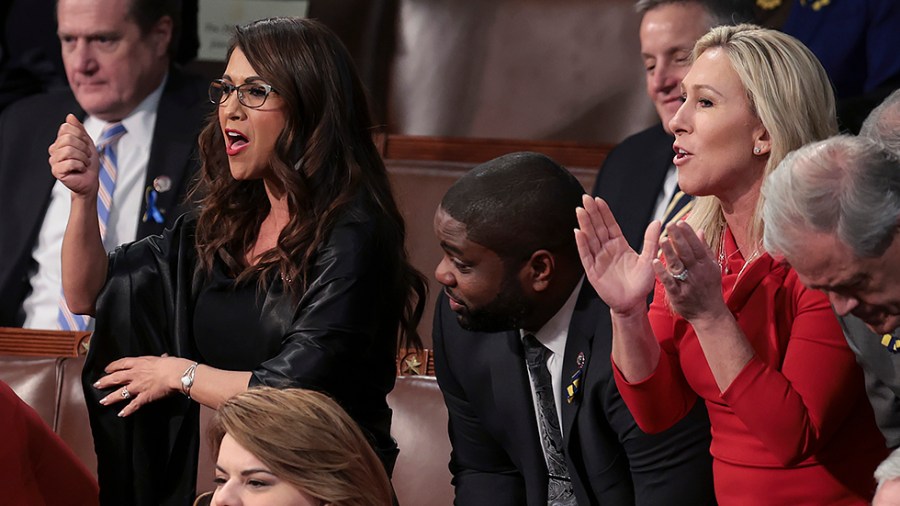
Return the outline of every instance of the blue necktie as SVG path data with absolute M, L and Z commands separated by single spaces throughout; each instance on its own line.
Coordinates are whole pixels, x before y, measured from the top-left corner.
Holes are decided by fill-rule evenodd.
M 122 122 L 108 124 L 103 130 L 97 145 L 99 157 L 99 184 L 97 204 L 97 209 L 101 240 L 105 240 L 112 202 L 112 198 L 115 190 L 118 170 L 117 159 L 115 148 L 116 143 L 126 130 Z M 59 303 L 58 325 L 61 330 L 82 331 L 86 329 L 90 320 L 90 316 L 74 315 L 69 309 L 61 292 Z

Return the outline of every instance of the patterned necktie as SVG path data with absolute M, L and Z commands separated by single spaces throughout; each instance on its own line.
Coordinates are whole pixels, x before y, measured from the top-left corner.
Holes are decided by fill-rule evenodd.
M 108 124 L 103 130 L 97 145 L 97 149 L 99 156 L 99 184 L 97 204 L 97 209 L 101 240 L 106 238 L 107 227 L 112 203 L 112 198 L 115 190 L 118 170 L 117 159 L 115 148 L 116 143 L 126 130 L 122 122 Z M 58 325 L 61 330 L 75 330 L 82 331 L 86 329 L 90 320 L 90 316 L 74 315 L 69 309 L 61 292 L 59 303 Z
M 523 340 L 526 362 L 538 403 L 539 430 L 542 440 L 548 472 L 548 506 L 577 506 L 565 458 L 563 442 L 553 391 L 551 376 L 546 364 L 549 350 L 532 335 L 528 333 Z
M 679 220 L 686 214 L 689 212 L 692 206 L 693 198 L 692 196 L 684 193 L 676 184 L 675 192 L 664 214 L 664 218 L 662 222 L 663 228 L 671 222 Z

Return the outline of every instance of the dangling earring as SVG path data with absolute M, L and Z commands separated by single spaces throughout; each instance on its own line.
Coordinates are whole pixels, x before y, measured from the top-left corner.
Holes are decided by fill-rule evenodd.
M 761 148 L 757 146 L 755 148 L 754 146 L 753 152 L 754 154 L 759 155 L 761 152 Z

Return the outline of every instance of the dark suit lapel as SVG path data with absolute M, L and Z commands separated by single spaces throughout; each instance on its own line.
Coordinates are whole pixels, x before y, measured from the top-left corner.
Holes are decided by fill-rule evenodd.
M 575 306 L 569 327 L 562 373 L 562 418 L 564 439 L 568 445 L 571 430 L 582 402 L 586 379 L 590 365 L 592 343 L 600 309 L 597 305 L 598 300 L 591 285 L 585 280 Z M 580 382 L 580 390 L 573 395 L 569 403 L 567 389 L 572 383 L 573 377 L 579 369 L 581 371 Z M 602 360 L 603 356 L 596 358 Z
M 171 183 L 169 191 L 159 192 L 156 204 L 165 217 L 165 223 L 170 225 L 182 211 L 179 199 L 190 182 L 184 176 L 190 177 L 190 172 L 186 168 L 195 154 L 197 139 L 197 133 L 202 126 L 202 115 L 196 112 L 197 108 L 196 94 L 192 92 L 184 76 L 179 71 L 172 69 L 169 74 L 169 78 L 159 103 L 144 188 L 144 193 L 138 227 L 138 237 L 161 232 L 165 225 L 155 223 L 151 220 L 143 221 L 143 215 L 147 208 L 148 191 L 153 188 L 153 181 L 160 176 L 168 177 Z
M 508 447 L 512 459 L 520 461 L 526 479 L 545 476 L 545 464 L 536 418 L 529 377 L 526 370 L 523 346 L 518 331 L 503 332 L 502 336 L 484 336 L 489 342 L 491 361 L 492 392 L 497 408 L 497 412 L 508 418 L 510 430 L 521 443 Z

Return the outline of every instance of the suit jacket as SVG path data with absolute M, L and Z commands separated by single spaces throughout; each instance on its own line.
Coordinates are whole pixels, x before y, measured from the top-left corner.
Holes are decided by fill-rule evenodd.
M 614 148 L 606 158 L 596 179 L 592 194 L 603 198 L 609 205 L 628 243 L 638 252 L 642 248 L 644 232 L 652 218 L 658 197 L 662 191 L 667 172 L 672 164 L 674 137 L 666 132 L 660 123 L 627 138 Z
M 618 393 L 611 370 L 611 327 L 608 308 L 586 282 L 578 298 L 570 324 L 563 364 L 563 400 L 570 376 L 578 369 L 578 356 L 583 354 L 582 389 L 571 403 L 562 402 L 562 427 L 568 467 L 579 505 L 698 505 L 714 503 L 711 466 L 709 421 L 700 402 L 686 418 L 667 432 L 651 436 L 640 431 Z M 522 343 L 517 331 L 494 333 L 471 332 L 461 329 L 443 293 L 437 303 L 433 329 L 435 371 L 449 411 L 449 434 L 453 449 L 450 464 L 458 505 L 547 505 L 547 470 L 539 436 Z
M 889 449 L 900 447 L 900 376 L 900 353 L 892 353 L 881 344 L 882 335 L 874 333 L 863 321 L 852 315 L 839 318 L 848 343 L 864 373 L 868 398 L 874 412 L 876 421 Z M 897 335 L 898 328 L 893 335 Z
M 50 201 L 51 191 L 55 181 L 49 169 L 48 148 L 56 139 L 57 132 L 67 113 L 74 113 L 82 121 L 86 115 L 69 89 L 26 98 L 8 107 L 0 118 L 0 188 L 4 188 L 0 206 L 0 318 L 0 326 L 19 326 L 25 321 L 21 306 L 30 291 L 29 275 L 34 266 L 32 253 Z M 141 215 L 133 218 L 139 221 L 137 238 L 160 233 L 185 211 L 184 197 L 199 165 L 196 149 L 196 140 L 205 116 L 212 108 L 206 94 L 206 82 L 171 67 L 158 107 L 145 183 L 145 188 L 150 186 L 155 178 L 164 174 L 172 180 L 172 189 L 159 194 L 157 205 L 164 213 L 164 223 L 144 222 Z M 145 202 L 141 205 L 142 213 L 146 206 Z

